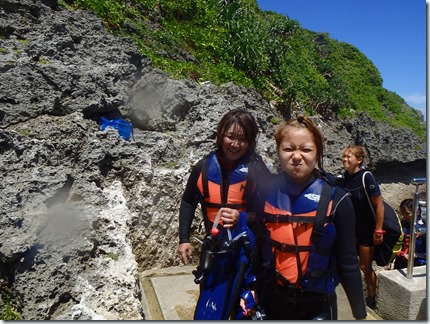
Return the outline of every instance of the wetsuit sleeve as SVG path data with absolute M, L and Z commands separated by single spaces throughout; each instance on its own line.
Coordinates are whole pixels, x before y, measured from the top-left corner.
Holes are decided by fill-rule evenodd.
M 250 273 L 254 275 L 256 279 L 255 282 L 247 289 L 252 290 L 261 291 L 270 265 L 271 251 L 270 236 L 263 221 L 264 213 L 264 207 L 267 193 L 274 189 L 275 177 L 268 169 L 265 165 L 264 165 L 257 177 L 257 191 L 255 200 L 255 215 L 256 213 L 255 221 L 250 225 L 250 227 L 256 236 L 256 245 L 252 252 L 251 257 Z
M 266 193 L 268 189 L 270 181 L 272 175 L 270 171 L 262 160 L 258 160 L 255 167 L 254 180 L 255 184 L 255 188 L 253 192 L 251 197 L 248 202 L 248 210 L 249 210 L 255 213 L 258 213 L 263 210 L 265 201 Z
M 195 166 L 192 171 L 188 179 L 186 187 L 182 197 L 181 202 L 179 213 L 179 243 L 190 243 L 190 231 L 192 222 L 194 218 L 195 212 L 198 202 L 198 195 L 197 182 L 199 175 L 197 166 Z
M 335 202 L 336 209 L 334 221 L 337 233 L 336 240 L 335 249 L 337 265 L 337 272 L 341 283 L 345 291 L 351 307 L 353 315 L 356 319 L 361 319 L 367 317 L 363 291 L 363 284 L 357 255 L 355 233 L 355 212 L 349 196 L 342 189 L 338 188 L 337 199 L 339 203 Z
M 270 264 L 271 249 L 270 240 L 270 235 L 263 223 L 259 221 L 259 217 L 257 217 L 256 228 L 254 232 L 256 236 L 256 244 L 251 254 L 250 262 L 250 266 L 249 273 L 255 277 L 255 281 L 246 288 L 249 290 L 254 290 L 260 293 L 263 287 L 264 281 L 268 272 Z
M 365 176 L 364 181 L 366 188 L 367 193 L 368 191 L 369 196 L 377 196 L 381 195 L 381 192 L 378 184 L 376 180 L 372 174 L 370 173 L 366 173 Z

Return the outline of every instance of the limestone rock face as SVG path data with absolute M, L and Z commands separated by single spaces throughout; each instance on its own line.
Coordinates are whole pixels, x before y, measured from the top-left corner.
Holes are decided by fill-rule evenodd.
M 86 11 L 70 11 L 58 6 L 57 1 L 33 1 L 29 0 L 19 1 L 2 0 L 0 4 L 1 8 L 0 24 L 2 32 L 2 41 L 1 66 L 2 80 L 0 87 L 1 98 L 0 121 L 2 127 L 27 120 L 43 114 L 54 115 L 66 115 L 77 111 L 82 112 L 87 116 L 119 109 L 128 99 L 132 86 L 139 76 L 140 70 L 146 61 L 129 39 L 116 39 L 105 30 L 101 22 L 94 13 Z
M 217 86 L 207 82 L 201 84 L 188 80 L 174 80 L 152 66 L 129 40 L 115 37 L 108 33 L 95 15 L 86 11 L 70 11 L 58 6 L 56 1 L 0 0 L 0 69 L 2 78 L 0 89 L 0 288 L 7 288 L 13 295 L 15 305 L 24 320 L 55 320 L 76 319 L 137 320 L 145 318 L 140 301 L 139 271 L 179 265 L 176 251 L 178 240 L 178 213 L 181 197 L 192 166 L 214 148 L 216 126 L 222 115 L 231 109 L 240 107 L 249 110 L 257 119 L 260 129 L 257 149 L 271 170 L 277 172 L 277 160 L 273 133 L 282 121 L 282 113 L 273 108 L 256 91 L 231 84 Z M 319 116 L 315 118 L 326 136 L 325 170 L 337 174 L 342 172 L 340 157 L 344 146 L 353 141 L 366 146 L 370 152 L 368 165 L 373 167 L 393 205 L 412 194 L 409 178 L 425 176 L 425 147 L 409 130 L 393 129 L 364 116 L 354 120 L 340 121 Z M 123 140 L 114 129 L 101 130 L 98 120 L 101 116 L 129 118 L 135 126 L 132 141 Z M 192 227 L 193 237 L 201 237 L 199 212 Z

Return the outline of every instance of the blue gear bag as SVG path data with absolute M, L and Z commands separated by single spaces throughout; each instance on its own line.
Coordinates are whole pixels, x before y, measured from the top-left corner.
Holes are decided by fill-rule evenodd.
M 119 134 L 123 139 L 128 140 L 130 139 L 133 133 L 133 124 L 130 122 L 119 118 L 111 120 L 104 117 L 101 117 L 100 122 L 101 120 L 101 130 L 103 131 L 109 126 L 115 129 L 116 129 Z

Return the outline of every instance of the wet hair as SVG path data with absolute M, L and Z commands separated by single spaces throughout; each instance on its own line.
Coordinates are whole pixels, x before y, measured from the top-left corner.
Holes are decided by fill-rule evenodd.
M 354 155 L 357 159 L 362 158 L 362 160 L 360 164 L 360 166 L 362 165 L 366 156 L 366 154 L 363 148 L 363 147 L 360 146 L 355 144 L 350 144 L 344 148 L 343 153 L 344 154 L 349 151 Z
M 234 109 L 225 114 L 220 121 L 217 128 L 217 133 L 216 142 L 218 149 L 221 149 L 223 143 L 224 137 L 231 126 L 236 124 L 242 128 L 245 137 L 249 144 L 249 151 L 254 151 L 256 146 L 256 139 L 258 132 L 258 126 L 252 114 L 247 111 L 243 109 L 237 108 L 239 109 Z
M 295 119 L 291 119 L 287 121 L 282 125 L 280 126 L 275 134 L 276 147 L 278 151 L 282 141 L 285 136 L 285 130 L 290 127 L 297 128 L 305 128 L 310 132 L 312 136 L 317 149 L 317 154 L 316 158 L 317 160 L 317 164 L 320 170 L 323 170 L 323 148 L 324 150 L 323 142 L 324 138 L 322 134 L 317 126 L 312 120 L 304 116 L 300 116 Z

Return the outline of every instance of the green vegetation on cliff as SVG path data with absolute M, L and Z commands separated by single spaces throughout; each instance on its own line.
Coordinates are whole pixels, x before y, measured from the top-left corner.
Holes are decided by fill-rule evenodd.
M 332 39 L 325 33 L 316 33 L 302 28 L 298 22 L 283 15 L 259 9 L 256 0 L 63 0 L 62 4 L 72 8 L 89 9 L 95 11 L 114 34 L 131 38 L 143 53 L 151 59 L 153 64 L 176 78 L 188 78 L 220 84 L 230 82 L 258 89 L 269 100 L 275 100 L 280 108 L 285 110 L 286 114 L 299 110 L 309 114 L 334 112 L 341 118 L 350 117 L 363 110 L 377 120 L 386 121 L 394 127 L 406 127 L 411 129 L 424 140 L 426 130 L 420 112 L 412 108 L 398 95 L 383 88 L 381 75 L 373 63 L 352 45 Z

